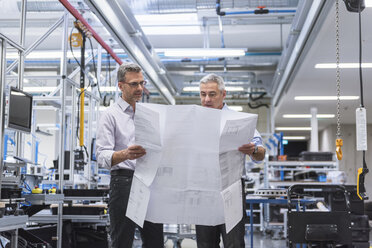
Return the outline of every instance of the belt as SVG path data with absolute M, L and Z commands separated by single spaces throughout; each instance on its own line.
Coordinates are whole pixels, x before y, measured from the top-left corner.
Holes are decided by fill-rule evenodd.
M 110 176 L 133 176 L 134 172 L 134 170 L 126 169 L 117 169 L 115 170 L 111 170 L 110 174 L 112 175 Z

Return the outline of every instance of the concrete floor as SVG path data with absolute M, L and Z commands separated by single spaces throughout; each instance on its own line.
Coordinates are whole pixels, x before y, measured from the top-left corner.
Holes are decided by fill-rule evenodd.
M 270 235 L 263 235 L 259 232 L 255 232 L 254 235 L 254 248 L 285 248 L 286 246 L 286 240 L 272 240 Z M 196 241 L 192 239 L 186 238 L 181 243 L 181 247 L 184 248 L 197 248 Z M 175 248 L 174 244 L 171 239 L 166 242 L 165 248 Z M 137 240 L 136 240 L 134 245 L 133 248 L 141 248 L 141 241 Z M 246 248 L 250 248 L 250 236 L 246 236 Z M 222 244 L 219 246 L 223 247 Z
M 265 235 L 265 236 L 258 232 L 254 234 L 254 248 L 285 248 L 286 246 L 286 241 L 284 240 L 271 240 L 271 236 L 269 235 Z M 183 248 L 196 248 L 196 241 L 190 239 L 186 239 L 182 241 L 181 246 Z M 165 248 L 174 248 L 173 244 L 174 243 L 169 240 L 166 244 Z M 250 246 L 250 237 L 246 237 L 246 247 L 249 248 Z M 223 247 L 222 245 L 221 243 L 221 247 Z

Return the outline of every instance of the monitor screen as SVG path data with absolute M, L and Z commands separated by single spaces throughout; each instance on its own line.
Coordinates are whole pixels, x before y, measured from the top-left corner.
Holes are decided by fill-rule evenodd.
M 14 87 L 11 87 L 9 98 L 9 102 L 8 123 L 8 127 L 14 129 L 21 131 L 28 132 L 32 131 L 31 130 L 32 106 L 33 101 L 32 95 L 24 92 Z

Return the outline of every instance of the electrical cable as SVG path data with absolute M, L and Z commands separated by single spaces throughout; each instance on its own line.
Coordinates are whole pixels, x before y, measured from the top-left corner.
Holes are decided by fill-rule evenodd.
M 89 81 L 88 85 L 84 90 L 79 93 L 78 98 L 77 107 L 78 107 L 77 124 L 76 133 L 76 137 L 79 138 L 79 127 L 80 121 L 79 123 L 80 110 L 79 105 L 80 107 L 80 97 L 82 93 L 86 91 L 86 89 L 90 87 L 91 83 L 91 80 L 87 80 Z M 75 28 L 72 28 L 70 34 L 70 40 L 69 38 L 70 44 L 70 49 L 73 57 L 77 63 L 79 67 L 83 70 L 83 71 L 86 76 L 85 72 L 85 68 L 82 68 L 81 65 L 74 54 L 72 47 L 72 38 L 71 40 L 72 33 L 74 29 Z M 94 56 L 94 54 L 91 55 Z M 94 66 L 95 68 L 95 63 Z
M 259 93 L 260 95 L 257 97 L 253 97 L 252 95 L 254 94 L 252 93 L 249 94 L 249 99 L 252 101 L 256 101 L 264 97 L 267 93 L 265 92 Z
M 70 50 L 74 59 L 80 68 L 81 68 L 81 64 L 80 63 L 75 56 L 72 48 L 72 35 L 74 29 L 75 29 L 74 27 L 71 29 L 69 41 L 70 43 Z
M 96 67 L 95 60 L 94 56 L 95 57 L 94 53 L 93 48 L 92 42 L 90 37 L 88 37 L 88 41 L 89 39 L 92 54 L 93 66 L 94 71 L 97 82 L 96 85 L 101 99 L 102 99 L 102 95 L 100 89 L 100 85 L 98 83 L 97 69 Z
M 364 95 L 363 86 L 362 67 L 362 32 L 361 27 L 362 29 L 361 18 L 361 13 L 360 4 L 358 4 L 359 25 L 359 68 L 360 86 L 360 95 L 361 103 L 360 101 L 361 108 L 364 108 Z M 366 161 L 365 156 L 365 150 L 363 150 L 363 168 L 366 169 L 367 169 Z
M 256 109 L 262 107 L 264 107 L 269 108 L 268 104 L 261 104 L 253 105 L 249 102 L 248 101 L 248 106 L 252 109 Z
M 109 86 L 113 86 L 111 84 L 111 66 L 110 59 L 110 55 L 107 51 L 108 68 L 108 74 Z
M 362 42 L 361 19 L 361 15 L 360 4 L 358 4 L 359 20 L 359 67 L 360 85 L 360 89 L 361 105 L 362 109 L 364 107 L 363 90 L 362 70 Z

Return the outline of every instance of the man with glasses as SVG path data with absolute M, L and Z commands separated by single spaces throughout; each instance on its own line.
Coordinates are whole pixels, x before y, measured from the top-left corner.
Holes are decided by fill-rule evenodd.
M 121 64 L 117 74 L 118 82 L 118 86 L 122 94 L 116 103 L 110 107 L 101 115 L 97 132 L 97 138 L 96 143 L 98 164 L 110 169 L 111 173 L 109 207 L 110 225 L 111 247 L 116 248 L 128 248 L 132 247 L 136 224 L 126 216 L 126 212 L 131 186 L 133 176 L 137 159 L 145 155 L 146 151 L 143 147 L 134 144 L 135 138 L 135 133 L 134 118 L 136 103 L 141 99 L 145 83 L 141 68 L 136 63 Z M 140 230 L 144 248 L 164 248 L 163 225 L 146 221 Z
M 243 217 L 241 221 L 228 233 L 226 235 L 226 229 L 224 224 L 215 226 L 208 226 L 196 225 L 197 248 L 218 248 L 220 241 L 220 235 L 222 235 L 223 244 L 225 248 L 244 248 L 245 246 L 244 238 L 245 234 L 245 218 Z M 225 85 L 222 77 L 214 74 L 210 74 L 200 79 L 200 90 L 201 106 L 219 109 L 226 111 L 230 111 L 227 105 L 224 101 L 226 94 Z M 250 143 L 243 145 L 237 149 L 241 152 L 249 156 L 256 161 L 264 160 L 265 150 L 262 144 L 262 139 L 258 131 L 256 130 L 253 138 Z M 243 191 L 242 205 L 245 206 L 245 195 Z M 240 167 L 245 165 L 236 165 Z M 242 210 L 246 210 L 244 206 Z M 244 212 L 242 216 L 246 216 Z

